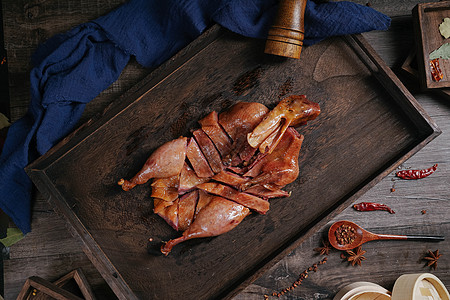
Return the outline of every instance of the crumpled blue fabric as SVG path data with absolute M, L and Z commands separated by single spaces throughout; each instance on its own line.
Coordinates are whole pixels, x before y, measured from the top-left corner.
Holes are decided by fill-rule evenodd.
M 83 112 L 85 105 L 116 80 L 132 55 L 143 67 L 155 67 L 168 59 L 198 36 L 212 24 L 217 23 L 234 32 L 252 38 L 265 38 L 276 14 L 277 0 L 131 0 L 106 15 L 91 22 L 82 24 L 65 33 L 52 37 L 37 49 L 32 58 L 30 101 L 28 112 L 11 126 L 0 158 L 0 208 L 4 210 L 23 233 L 28 233 L 31 229 L 31 201 L 32 183 L 23 168 L 39 156 L 44 154 L 54 145 L 74 129 Z M 331 36 L 358 33 L 374 30 L 386 30 L 390 25 L 390 18 L 368 7 L 348 2 L 326 2 L 316 3 L 310 0 L 307 5 L 305 15 L 305 46 L 311 45 Z

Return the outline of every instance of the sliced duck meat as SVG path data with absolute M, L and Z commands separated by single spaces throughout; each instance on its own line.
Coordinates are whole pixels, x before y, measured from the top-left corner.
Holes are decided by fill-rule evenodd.
M 299 173 L 298 160 L 299 153 L 304 137 L 297 132 L 294 128 L 290 127 L 286 131 L 278 145 L 273 152 L 265 156 L 257 162 L 255 164 L 245 175 L 253 178 L 240 186 L 241 190 L 245 190 L 253 186 L 258 185 L 274 190 L 279 189 L 290 183 L 296 179 Z
M 274 109 L 270 111 L 264 119 L 252 132 L 248 134 L 247 138 L 248 142 L 252 147 L 257 148 L 263 153 L 268 152 L 272 152 L 280 141 L 288 127 L 293 126 L 297 126 L 302 124 L 306 124 L 307 121 L 315 119 L 320 113 L 320 106 L 316 103 L 309 100 L 303 95 L 292 95 L 281 100 Z
M 171 227 L 177 231 L 178 231 L 178 205 L 179 199 L 177 199 L 171 205 L 164 208 L 160 210 L 157 214 L 165 220 Z
M 222 170 L 221 172 L 214 175 L 211 179 L 234 187 L 238 187 L 248 181 L 251 178 L 244 177 L 242 176 L 226 170 Z
M 241 161 L 241 162 L 244 166 L 249 164 L 254 156 L 256 152 L 259 149 L 251 147 L 248 143 L 245 143 L 238 154 Z
M 175 201 L 178 197 L 178 188 L 168 187 L 152 187 L 152 190 L 151 197 L 158 198 L 165 201 L 170 202 Z
M 267 107 L 262 104 L 254 102 L 238 102 L 229 109 L 219 114 L 219 123 L 231 138 L 234 142 L 238 139 L 243 136 L 243 134 L 246 139 L 246 134 L 250 132 L 261 122 L 264 117 L 269 111 Z
M 211 202 L 211 201 L 215 196 L 206 192 L 207 191 L 201 190 L 199 189 L 198 191 L 199 195 L 197 204 L 194 218 L 196 217 L 199 212 Z
M 155 214 L 159 214 L 161 212 L 167 207 L 172 205 L 173 203 L 174 202 L 169 202 L 162 199 L 154 198 L 154 206 L 153 210 Z
M 219 123 L 218 114 L 215 110 L 199 121 L 202 129 L 208 136 L 212 141 L 219 152 L 222 158 L 226 157 L 230 153 L 232 149 L 232 142 L 228 135 Z
M 224 164 L 227 165 L 236 166 L 240 165 L 243 161 L 240 155 L 247 146 L 247 136 L 263 119 L 268 112 L 268 108 L 262 104 L 253 102 L 238 102 L 226 111 L 219 114 L 219 123 L 231 138 L 233 141 L 233 149 L 228 156 L 224 158 Z
M 206 159 L 194 138 L 191 138 L 188 145 L 187 150 L 186 156 L 190 163 L 197 176 L 202 178 L 206 177 L 208 178 L 214 175 L 214 174 L 209 165 Z
M 272 190 L 266 188 L 262 186 L 256 185 L 244 191 L 247 193 L 254 195 L 263 199 L 266 200 L 274 198 L 280 198 L 289 197 L 290 193 L 280 189 Z
M 209 237 L 221 235 L 235 228 L 250 212 L 250 210 L 244 206 L 232 201 L 216 196 L 199 212 L 193 222 L 186 231 L 184 231 L 181 237 L 169 241 L 161 247 L 161 252 L 166 255 L 168 255 L 174 246 L 182 242 L 195 238 Z
M 228 186 L 219 183 L 210 182 L 204 183 L 197 186 L 200 189 L 212 194 L 217 195 L 236 202 L 245 206 L 261 214 L 265 214 L 269 209 L 269 202 L 265 200 L 250 194 L 238 191 L 238 190 Z
M 191 167 L 190 167 L 186 162 L 181 172 L 180 177 L 178 191 L 181 195 L 189 191 L 194 188 L 195 188 L 196 185 L 209 181 L 211 179 L 208 177 L 199 177 Z
M 194 218 L 195 211 L 199 195 L 198 190 L 194 190 L 184 195 L 179 199 L 178 206 L 178 231 L 185 231 L 191 224 Z
M 180 173 L 185 161 L 187 145 L 187 137 L 180 137 L 180 138 L 167 142 L 154 151 L 147 160 L 141 170 L 129 181 L 122 178 L 117 184 L 121 185 L 123 190 L 128 191 L 137 185 L 146 183 L 149 179 L 169 177 L 176 175 Z
M 219 153 L 211 140 L 202 129 L 198 129 L 193 132 L 193 135 L 198 145 L 205 157 L 208 162 L 211 169 L 214 173 L 218 173 L 222 170 L 223 166 L 222 164 L 222 160 Z
M 237 226 L 252 210 L 264 215 L 269 209 L 269 199 L 285 197 L 289 197 L 290 193 L 283 190 L 285 186 L 295 180 L 299 175 L 298 157 L 304 138 L 292 126 L 300 125 L 316 118 L 320 111 L 319 104 L 310 101 L 303 95 L 285 97 L 270 113 L 267 107 L 259 103 L 239 102 L 226 111 L 219 114 L 212 112 L 199 121 L 201 128 L 193 131 L 193 137 L 189 138 L 182 137 L 165 144 L 152 153 L 141 170 L 129 181 L 122 179 L 118 182 L 126 191 L 153 178 L 152 193 L 154 200 L 154 212 L 160 216 L 173 228 L 183 232 L 182 236 L 165 243 L 160 249 L 166 256 L 176 244 L 194 238 L 215 236 L 227 232 Z
M 160 178 L 153 180 L 153 182 L 151 184 L 152 187 L 169 187 L 178 188 L 180 179 L 181 171 L 180 173 L 174 176 L 164 178 Z
M 178 191 L 180 176 L 181 172 L 179 175 L 172 176 L 167 178 L 160 178 L 153 181 L 151 185 L 152 189 L 151 197 L 158 198 L 170 202 L 176 200 L 178 197 Z

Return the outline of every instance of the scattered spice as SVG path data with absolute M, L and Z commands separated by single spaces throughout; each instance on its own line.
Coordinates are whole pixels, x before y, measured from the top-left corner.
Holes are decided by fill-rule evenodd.
M 341 252 L 340 257 L 341 259 L 346 260 L 347 260 L 347 257 L 345 252 Z
M 403 170 L 396 172 L 396 176 L 401 178 L 410 180 L 415 179 L 419 179 L 424 178 L 430 175 L 436 171 L 438 164 L 436 164 L 431 167 L 426 169 L 412 170 Z
M 391 192 L 395 192 L 395 188 L 392 187 L 390 190 Z
M 350 262 L 352 266 L 358 265 L 361 266 L 361 262 L 366 259 L 363 255 L 367 252 L 361 249 L 363 248 L 360 246 L 353 250 L 354 251 L 348 250 L 346 251 L 349 256 L 348 255 L 347 261 L 349 261 Z
M 437 268 L 438 259 L 443 255 L 441 253 L 440 255 L 438 248 L 437 250 L 433 252 L 430 250 L 427 251 L 427 256 L 426 256 L 422 259 L 428 261 L 426 265 L 427 266 L 428 266 L 434 270 Z
M 362 203 L 355 204 L 354 203 L 353 208 L 358 211 L 377 211 L 375 210 L 387 211 L 392 214 L 395 214 L 395 212 L 390 208 L 386 205 L 384 204 L 375 203 L 371 202 L 360 202 Z
M 1 61 L 0 65 L 2 65 L 6 63 L 6 57 L 3 57 Z
M 341 245 L 351 244 L 355 239 L 357 237 L 356 234 L 356 229 L 352 226 L 345 224 L 342 225 L 336 229 L 335 234 L 337 242 Z
M 437 59 L 430 60 L 430 66 L 432 78 L 434 81 L 438 82 L 443 78 L 443 74 L 441 69 L 439 65 L 439 58 L 435 58 Z
M 425 210 L 421 210 L 421 213 L 422 215 L 427 213 L 427 211 Z
M 297 279 L 291 286 L 286 288 L 279 292 L 274 292 L 269 296 L 268 294 L 264 295 L 264 299 L 269 299 L 270 296 L 277 297 L 280 297 L 296 288 L 298 286 L 302 284 L 303 280 L 307 278 L 309 276 L 308 273 L 312 271 L 317 273 L 319 265 L 324 265 L 327 261 L 327 257 L 324 258 L 310 267 L 306 269 L 301 273 Z
M 328 240 L 322 240 L 322 247 L 315 248 L 314 251 L 318 252 L 321 255 L 328 255 L 331 249 L 331 246 Z

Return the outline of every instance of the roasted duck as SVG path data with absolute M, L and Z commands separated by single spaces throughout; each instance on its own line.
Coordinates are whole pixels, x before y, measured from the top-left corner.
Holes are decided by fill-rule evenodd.
M 316 118 L 321 112 L 318 104 L 308 100 L 304 95 L 284 97 L 272 111 L 260 103 L 239 102 L 223 113 L 212 112 L 199 121 L 200 127 L 192 132 L 192 138 L 182 137 L 165 143 L 151 154 L 140 171 L 130 180 L 120 179 L 118 183 L 126 191 L 153 178 L 151 186 L 154 200 L 154 211 L 176 230 L 183 232 L 181 237 L 168 241 L 162 245 L 161 252 L 166 255 L 171 251 L 172 247 L 183 241 L 195 238 L 217 236 L 235 228 L 252 210 L 263 215 L 269 210 L 269 199 L 290 196 L 282 189 L 297 178 L 299 173 L 298 158 L 304 137 L 293 128 Z

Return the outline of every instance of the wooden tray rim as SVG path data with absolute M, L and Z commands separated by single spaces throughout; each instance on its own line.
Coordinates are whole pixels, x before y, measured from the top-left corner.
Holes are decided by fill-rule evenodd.
M 52 148 L 49 152 L 42 156 L 25 168 L 27 173 L 38 188 L 49 200 L 57 212 L 65 217 L 67 227 L 71 234 L 82 242 L 82 248 L 95 267 L 100 271 L 105 280 L 119 298 L 129 300 L 138 299 L 120 274 L 95 240 L 50 179 L 46 174 L 46 169 L 85 140 L 103 125 L 103 121 L 113 118 L 116 114 L 125 109 L 132 103 L 139 99 L 139 95 L 179 68 L 197 53 L 201 49 L 222 35 L 227 30 L 215 25 L 197 39 L 155 70 L 123 95 L 109 105 L 103 114 L 88 121 Z M 366 181 L 364 185 L 357 189 L 343 202 L 323 214 L 332 217 L 336 216 L 352 203 L 385 177 L 399 165 L 408 159 L 441 133 L 440 129 L 401 82 L 367 42 L 361 34 L 341 37 L 347 42 L 380 82 L 390 93 L 397 103 L 416 124 L 422 131 L 421 140 L 418 144 L 414 144 L 405 154 L 391 162 L 386 166 L 381 166 L 382 171 Z M 266 271 L 326 224 L 325 216 L 320 216 L 320 220 L 312 222 L 311 226 L 305 229 L 301 237 L 294 240 L 286 247 L 274 256 L 269 258 L 248 272 L 248 276 L 243 280 L 239 280 L 231 291 L 227 291 L 220 295 L 220 298 L 230 299 L 259 277 Z M 123 101 L 128 98 L 133 99 L 132 101 Z

